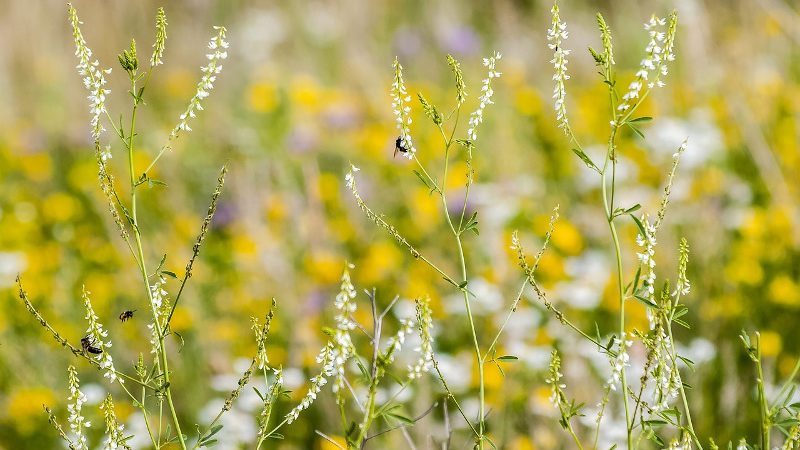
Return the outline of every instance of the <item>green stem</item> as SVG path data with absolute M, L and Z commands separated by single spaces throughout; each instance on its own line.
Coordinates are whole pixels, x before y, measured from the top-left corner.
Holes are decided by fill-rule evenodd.
M 158 343 L 158 351 L 161 362 L 164 379 L 165 393 L 175 429 L 182 450 L 186 450 L 186 446 L 171 396 L 168 362 L 164 344 L 164 338 L 158 318 L 158 312 L 155 307 L 153 300 L 147 273 L 137 215 L 136 190 L 136 180 L 133 159 L 133 145 L 135 133 L 136 115 L 141 98 L 134 99 L 128 142 L 128 161 L 131 190 L 131 216 L 133 223 L 132 231 L 135 238 L 138 259 L 138 263 L 153 316 L 157 333 Z M 132 92 L 137 93 L 135 75 L 131 77 Z M 146 88 L 152 72 L 152 66 L 145 80 L 142 91 Z
M 614 245 L 617 269 L 617 275 L 619 302 L 619 330 L 621 345 L 620 352 L 625 351 L 625 303 L 623 273 L 622 259 L 618 235 L 614 222 L 613 209 L 613 203 L 609 202 L 607 190 L 606 174 L 609 162 L 612 164 L 612 178 L 611 183 L 613 192 L 615 181 L 615 173 L 616 157 L 614 154 L 614 144 L 617 127 L 613 126 L 609 141 L 603 169 L 601 173 L 601 180 L 602 196 L 607 220 Z M 622 387 L 626 420 L 627 436 L 627 442 L 628 448 L 632 448 L 632 425 L 630 413 L 628 390 L 626 375 L 626 369 L 622 367 L 620 375 Z M 610 201 L 613 202 L 613 195 Z
M 758 379 L 757 381 L 760 411 L 761 441 L 761 448 L 765 449 L 769 448 L 770 438 L 770 423 L 768 407 L 765 392 L 764 383 L 764 379 L 761 360 L 760 334 L 756 333 L 756 338 L 757 342 L 756 346 L 757 350 L 757 356 L 756 363 Z
M 468 293 L 465 288 L 461 290 L 464 298 L 466 311 L 471 333 L 478 367 L 479 381 L 479 399 L 478 448 L 483 450 L 483 440 L 485 428 L 484 424 L 485 408 L 485 396 L 484 371 L 481 351 L 478 341 Z M 442 202 L 443 211 L 448 224 L 456 240 L 459 256 L 462 278 L 462 283 L 468 281 L 467 276 L 466 264 L 460 231 L 455 228 L 449 213 L 447 203 L 445 190 L 449 165 L 449 151 L 453 140 L 453 136 L 456 126 L 454 125 L 450 138 L 446 137 L 443 128 L 439 125 L 440 132 L 441 132 L 445 141 L 445 148 L 444 165 L 442 183 L 440 190 L 440 195 Z M 459 115 L 457 110 L 456 115 L 456 123 Z

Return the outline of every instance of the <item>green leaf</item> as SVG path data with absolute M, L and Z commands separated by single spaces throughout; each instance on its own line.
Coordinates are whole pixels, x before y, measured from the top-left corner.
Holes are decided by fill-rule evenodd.
M 694 371 L 694 361 L 691 360 L 685 357 L 678 355 L 676 356 L 682 361 L 693 371 Z
M 201 447 L 210 447 L 214 445 L 218 442 L 216 439 L 210 439 L 212 440 L 204 441 L 200 442 L 199 445 Z
M 370 375 L 366 368 L 360 359 L 356 358 L 356 363 L 365 381 L 369 381 L 370 379 Z
M 673 319 L 673 322 L 678 324 L 686 328 L 687 329 L 691 329 L 691 326 L 686 322 L 680 319 Z
M 506 355 L 498 358 L 496 359 L 499 361 L 507 362 L 511 362 L 518 361 L 519 358 L 515 356 L 511 355 Z
M 643 140 L 645 137 L 642 131 L 635 126 L 630 123 L 627 123 L 628 127 L 636 134 L 642 138 Z
M 649 242 L 649 238 L 644 226 L 640 220 L 632 214 L 628 214 L 634 221 L 639 230 L 639 232 L 642 236 L 644 238 Z
M 634 295 L 634 298 L 649 308 L 656 310 L 660 310 L 662 308 L 652 302 L 648 299 L 642 296 L 638 295 Z
M 164 186 L 164 187 L 168 186 L 167 183 L 157 180 L 148 178 L 148 183 L 150 188 L 151 188 L 155 185 Z
M 594 162 L 581 150 L 576 148 L 572 148 L 571 150 L 590 168 L 600 173 L 600 170 Z
M 629 214 L 639 210 L 640 208 L 641 210 L 641 205 L 639 204 L 637 204 L 629 208 L 624 211 L 624 214 Z
M 653 120 L 653 118 L 649 116 L 643 116 L 641 117 L 635 118 L 628 121 L 630 123 L 639 123 L 648 122 Z
M 154 273 L 158 273 L 164 265 L 167 258 L 167 254 L 165 253 L 162 258 L 157 267 Z
M 429 182 L 421 173 L 416 170 L 413 170 L 413 172 L 426 187 L 432 191 L 434 191 L 436 187 L 432 187 Z
M 641 264 L 637 269 L 634 279 L 632 282 L 632 287 L 631 292 L 634 293 L 638 288 L 639 283 L 641 274 Z
M 681 416 L 681 412 L 675 408 L 674 407 L 669 409 L 661 411 L 659 414 L 666 418 L 667 416 L 671 416 L 675 418 L 677 420 L 679 420 Z
M 385 415 L 385 416 L 396 420 L 404 424 L 409 426 L 414 425 L 414 421 L 410 418 L 402 414 L 394 412 L 391 412 L 387 411 Z
M 253 386 L 252 387 L 252 388 L 257 394 L 262 401 L 266 400 L 265 399 L 265 398 L 262 394 L 257 387 Z
M 648 425 L 652 427 L 658 427 L 663 426 L 668 424 L 668 422 L 664 420 L 656 419 L 652 419 L 650 420 L 643 420 L 642 423 Z
M 168 276 L 174 279 L 178 279 L 177 275 L 174 272 L 166 270 L 162 270 L 160 274 Z

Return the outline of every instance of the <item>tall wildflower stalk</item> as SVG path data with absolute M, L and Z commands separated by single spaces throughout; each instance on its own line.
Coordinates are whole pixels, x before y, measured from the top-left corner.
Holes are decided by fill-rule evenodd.
M 674 60 L 673 50 L 677 23 L 677 14 L 673 12 L 668 20 L 653 16 L 645 25 L 649 40 L 640 68 L 624 95 L 620 96 L 616 89 L 617 80 L 611 32 L 602 15 L 596 15 L 603 47 L 601 52 L 589 49 L 608 88 L 610 123 L 610 130 L 603 162 L 598 164 L 587 155 L 569 125 L 567 114 L 565 81 L 570 78 L 566 73 L 566 56 L 570 53 L 562 48 L 567 37 L 566 26 L 560 19 L 558 5 L 554 4 L 552 11 L 552 27 L 548 32 L 549 47 L 555 52 L 552 61 L 556 70 L 553 77 L 556 120 L 575 146 L 572 150 L 587 166 L 599 175 L 602 201 L 614 251 L 619 311 L 617 332 L 608 345 L 598 348 L 609 356 L 612 372 L 606 384 L 606 394 L 600 404 L 598 431 L 609 393 L 616 390 L 619 382 L 625 416 L 627 448 L 634 448 L 633 431 L 636 426 L 636 414 L 631 407 L 631 391 L 626 368 L 630 366 L 627 348 L 632 345 L 631 335 L 626 326 L 626 301 L 633 296 L 647 305 L 651 329 L 655 329 L 657 344 L 651 343 L 651 348 L 668 353 L 673 363 L 669 366 L 658 357 L 661 379 L 665 373 L 669 393 L 674 381 L 664 370 L 676 370 L 670 327 L 668 337 L 664 335 L 664 323 L 656 327 L 657 315 L 664 314 L 656 299 L 655 278 L 655 233 L 663 218 L 677 161 L 676 157 L 656 224 L 651 224 L 647 217 L 638 218 L 632 214 L 640 209 L 640 205 L 619 205 L 616 196 L 616 177 L 618 160 L 617 145 L 620 130 L 625 127 L 642 136 L 638 126 L 652 119 L 650 117 L 631 117 L 652 88 L 664 86 L 661 77 L 667 74 L 667 63 Z M 625 273 L 617 225 L 618 220 L 628 215 L 641 231 L 636 241 L 643 249 L 638 256 L 641 265 L 629 292 L 624 282 Z M 642 404 L 641 392 L 636 402 L 637 409 Z M 684 400 L 685 411 L 688 416 L 688 406 Z M 677 155 L 686 148 L 683 144 Z M 643 386 L 648 375 L 642 378 Z M 670 325 L 673 317 L 668 317 Z M 640 273 L 642 283 L 639 287 Z
M 515 299 L 509 306 L 508 314 L 488 346 L 483 346 L 476 330 L 473 302 L 480 300 L 469 288 L 470 280 L 464 248 L 468 232 L 478 233 L 478 212 L 467 215 L 467 206 L 471 188 L 474 181 L 473 152 L 477 150 L 478 129 L 484 118 L 486 109 L 493 103 L 495 84 L 502 74 L 496 69 L 502 56 L 498 51 L 482 60 L 489 73 L 482 82 L 477 108 L 469 115 L 465 139 L 456 138 L 462 107 L 467 99 L 467 90 L 459 62 L 448 54 L 447 61 L 455 77 L 455 105 L 447 112 L 443 113 L 419 92 L 418 96 L 424 112 L 438 130 L 443 142 L 441 175 L 435 178 L 418 157 L 419 151 L 408 151 L 405 155 L 414 160 L 417 168 L 414 173 L 430 192 L 438 196 L 447 227 L 452 234 L 458 256 L 457 265 L 460 269 L 458 275 L 447 274 L 417 249 L 392 225 L 368 206 L 360 196 L 356 183 L 357 167 L 353 166 L 344 178 L 359 207 L 371 221 L 388 232 L 399 244 L 407 248 L 413 257 L 424 262 L 461 293 L 464 301 L 467 323 L 478 371 L 478 417 L 476 423 L 463 410 L 438 367 L 432 344 L 424 340 L 423 354 L 429 354 L 429 362 L 437 374 L 448 396 L 448 400 L 454 403 L 474 434 L 476 447 L 483 448 L 487 445 L 495 446 L 487 434 L 486 416 L 487 412 L 484 369 L 487 363 L 497 364 L 516 360 L 513 356 L 496 356 L 496 346 L 510 318 L 522 298 L 525 287 L 528 283 L 538 288 L 532 280 L 533 267 L 522 284 Z M 460 210 L 452 214 L 448 206 L 448 193 L 446 187 L 451 161 L 455 155 L 463 157 L 467 167 L 464 197 Z M 395 61 L 395 74 L 391 92 L 394 110 L 401 133 L 400 140 L 404 142 L 409 131 L 407 116 L 410 111 L 404 102 L 402 108 L 396 107 L 402 103 L 398 99 L 407 101 L 406 89 L 403 83 L 402 67 Z M 545 240 L 545 247 L 552 232 L 552 225 L 557 216 L 557 207 Z M 411 370 L 415 375 L 420 364 L 427 364 L 423 359 Z M 567 36 L 562 26 L 557 26 L 560 36 Z M 558 66 L 566 67 L 565 59 Z M 561 52 L 562 57 L 569 53 Z
M 113 120 L 106 106 L 106 99 L 110 94 L 105 77 L 111 73 L 111 69 L 101 69 L 99 61 L 91 59 L 93 55 L 83 35 L 77 12 L 70 3 L 68 13 L 78 60 L 77 69 L 88 92 L 91 136 L 98 165 L 98 178 L 112 217 L 136 264 L 141 277 L 144 297 L 152 314 L 151 334 L 152 352 L 155 356 L 152 369 L 147 369 L 142 356 L 135 366 L 138 379 L 116 370 L 111 354 L 111 340 L 93 309 L 88 291 L 84 289 L 83 300 L 89 325 L 86 336 L 81 341 L 81 350 L 71 344 L 50 326 L 38 310 L 30 303 L 19 279 L 20 296 L 28 309 L 51 334 L 74 354 L 86 358 L 102 370 L 109 382 L 119 381 L 119 385 L 141 411 L 153 446 L 159 448 L 162 442 L 176 441 L 183 450 L 187 448 L 187 437 L 182 431 L 172 393 L 171 373 L 165 338 L 171 334 L 169 323 L 205 234 L 224 180 L 224 168 L 210 208 L 178 294 L 170 306 L 163 266 L 166 254 L 153 274 L 149 270 L 145 255 L 144 233 L 139 220 L 139 205 L 137 194 L 144 186 L 167 186 L 163 182 L 150 178 L 149 173 L 166 149 L 170 148 L 181 131 L 189 131 L 188 121 L 202 109 L 201 101 L 207 97 L 227 55 L 224 27 L 215 27 L 215 33 L 208 45 L 208 64 L 202 68 L 202 76 L 195 95 L 165 144 L 145 171 L 137 175 L 134 165 L 135 139 L 140 133 L 136 126 L 137 115 L 145 97 L 154 68 L 162 64 L 166 41 L 166 18 L 163 8 L 158 9 L 156 17 L 156 35 L 149 67 L 141 68 L 135 40 L 118 55 L 118 62 L 128 78 L 131 98 L 130 120 L 127 126 Z M 113 156 L 111 144 L 103 144 L 106 123 L 112 128 L 127 157 L 129 195 L 127 201 L 123 198 L 107 163 Z M 70 425 L 78 436 L 77 445 L 81 448 L 88 446 L 81 432 L 85 426 L 80 415 L 80 405 L 86 400 L 78 390 L 76 369 L 70 366 L 71 410 Z M 154 394 L 159 403 L 159 425 L 163 402 L 166 402 L 175 436 L 162 436 L 160 426 L 156 433 L 151 426 L 146 399 Z M 106 448 L 126 447 L 121 426 L 117 425 L 110 396 L 103 405 L 107 427 Z M 143 389 L 138 398 L 123 382 L 132 381 Z

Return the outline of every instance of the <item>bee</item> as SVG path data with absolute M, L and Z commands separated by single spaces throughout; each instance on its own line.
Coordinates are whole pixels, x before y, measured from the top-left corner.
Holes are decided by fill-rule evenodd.
M 125 311 L 118 316 L 122 323 L 129 319 L 133 318 L 135 310 L 127 310 Z
M 395 146 L 394 157 L 396 157 L 398 151 L 402 153 L 406 153 L 409 151 L 408 150 L 405 146 L 403 140 L 401 136 L 398 136 L 395 142 Z
M 94 338 L 90 335 L 88 335 L 81 339 L 81 345 L 84 351 L 93 354 L 100 354 L 104 351 L 102 349 L 95 346 L 96 343 Z

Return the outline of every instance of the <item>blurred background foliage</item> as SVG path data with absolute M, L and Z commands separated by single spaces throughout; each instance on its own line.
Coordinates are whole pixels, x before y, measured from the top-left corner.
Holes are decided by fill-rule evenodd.
M 376 287 L 381 303 L 401 295 L 397 316 L 411 315 L 413 296 L 431 294 L 443 369 L 471 411 L 477 383 L 461 301 L 450 286 L 363 218 L 343 183 L 349 162 L 361 167 L 359 186 L 365 200 L 433 261 L 455 274 L 457 258 L 438 203 L 413 175 L 407 159 L 392 157 L 396 135 L 389 98 L 393 57 L 399 56 L 411 94 L 420 91 L 444 110 L 454 103 L 454 85 L 444 56 L 451 52 L 462 64 L 470 96 L 465 109 L 473 110 L 484 71 L 480 59 L 495 50 L 503 52 L 495 100 L 481 129 L 474 164 L 477 172 L 470 210 L 479 211 L 480 236 L 467 238 L 468 266 L 477 300 L 479 335 L 487 339 L 510 304 L 522 278 L 509 248 L 511 231 L 519 229 L 530 252 L 540 244 L 553 205 L 560 204 L 561 219 L 537 275 L 553 301 L 584 329 L 612 330 L 615 310 L 613 262 L 596 179 L 575 156 L 555 123 L 550 96 L 552 70 L 545 38 L 551 3 L 525 0 L 423 2 L 187 0 L 164 3 L 169 24 L 165 64 L 155 72 L 140 122 L 136 164 L 140 171 L 158 150 L 194 91 L 212 25 L 227 25 L 231 47 L 223 71 L 191 132 L 160 162 L 154 176 L 170 186 L 142 190 L 140 216 L 150 266 L 167 253 L 166 269 L 182 274 L 221 166 L 229 163 L 228 181 L 209 235 L 172 325 L 186 343 L 175 356 L 173 387 L 184 423 L 208 422 L 256 348 L 247 318 L 266 314 L 271 296 L 279 301 L 269 349 L 271 362 L 288 367 L 287 383 L 298 391 L 315 367 L 313 356 L 326 338 L 319 329 L 330 322 L 332 301 L 345 260 L 354 263 L 357 288 Z M 618 75 L 623 85 L 635 72 L 647 40 L 641 24 L 653 13 L 679 12 L 677 59 L 663 87 L 645 103 L 643 114 L 657 117 L 645 128 L 646 140 L 627 133 L 620 142 L 619 199 L 655 211 L 674 150 L 689 138 L 657 249 L 659 279 L 675 278 L 678 239 L 685 235 L 691 247 L 690 331 L 680 330 L 677 338 L 698 367 L 688 378 L 698 434 L 726 440 L 757 435 L 753 370 L 736 336 L 741 328 L 761 330 L 768 385 L 786 378 L 800 353 L 800 215 L 800 15 L 784 0 L 574 1 L 562 2 L 562 17 L 569 25 L 571 55 L 567 91 L 572 126 L 590 151 L 602 152 L 608 124 L 605 90 L 585 46 L 600 46 L 593 15 L 602 11 L 613 32 Z M 0 448 L 29 449 L 58 446 L 40 406 L 44 402 L 65 415 L 66 365 L 77 363 L 91 403 L 101 401 L 101 375 L 57 348 L 17 299 L 13 278 L 21 272 L 32 300 L 68 339 L 79 340 L 84 328 L 80 286 L 92 291 L 95 308 L 110 330 L 119 369 L 128 371 L 138 353 L 149 349 L 143 293 L 135 267 L 108 216 L 96 179 L 85 93 L 78 74 L 65 5 L 50 1 L 5 2 L 0 10 L 0 91 L 0 288 Z M 551 346 L 563 348 L 567 390 L 591 407 L 598 401 L 608 366 L 549 316 L 528 294 L 503 339 L 501 352 L 521 358 L 502 373 L 487 366 L 491 435 L 506 449 L 552 448 L 564 442 L 543 380 Z M 104 2 L 77 0 L 85 38 L 103 67 L 113 67 L 108 103 L 111 114 L 128 113 L 129 98 L 115 55 L 135 36 L 144 55 L 152 40 L 156 1 Z M 281 448 L 328 448 L 312 431 L 338 432 L 331 397 L 326 395 L 289 430 Z M 416 107 L 412 131 L 422 162 L 437 171 L 444 151 L 437 131 Z M 227 420 L 225 449 L 252 440 L 254 395 L 246 396 Z M 407 398 L 410 414 L 421 413 L 440 395 L 438 382 L 429 378 Z M 410 431 L 420 444 L 441 432 L 441 407 Z M 447 183 L 454 203 L 462 203 L 465 166 L 461 154 Z M 630 268 L 635 260 L 635 227 L 623 228 L 624 257 Z M 647 328 L 643 306 L 630 306 L 630 328 Z M 118 396 L 118 412 L 137 431 L 136 412 Z M 112 170 L 124 175 L 124 152 L 114 141 Z M 116 317 L 122 310 L 139 308 L 141 315 L 123 325 Z M 390 433 L 381 446 L 402 446 Z M 361 297 L 364 321 L 368 320 L 366 297 Z

